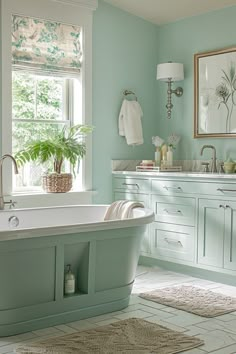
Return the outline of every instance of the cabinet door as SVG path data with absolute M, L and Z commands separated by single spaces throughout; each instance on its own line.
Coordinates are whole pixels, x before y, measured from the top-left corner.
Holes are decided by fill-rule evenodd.
M 116 192 L 114 193 L 114 197 L 115 201 L 118 200 L 129 200 L 142 202 L 147 208 L 149 205 L 149 197 L 147 194 L 137 193 L 124 192 L 126 191 L 122 192 Z M 144 237 L 142 241 L 141 248 L 141 252 L 148 253 L 150 253 L 150 238 L 149 225 L 147 226 L 147 230 L 145 233 Z
M 236 202 L 226 202 L 225 209 L 225 234 L 224 255 L 224 268 L 232 270 L 236 270 Z
M 213 200 L 199 199 L 199 210 L 198 233 L 198 263 L 200 264 L 223 268 L 223 257 L 224 235 L 225 212 L 224 205 L 225 202 L 218 200 Z

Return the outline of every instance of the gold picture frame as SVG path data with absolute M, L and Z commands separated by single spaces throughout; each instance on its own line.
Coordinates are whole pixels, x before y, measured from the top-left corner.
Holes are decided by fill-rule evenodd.
M 233 47 L 224 49 L 201 53 L 194 54 L 194 138 L 217 137 L 236 137 L 236 47 Z

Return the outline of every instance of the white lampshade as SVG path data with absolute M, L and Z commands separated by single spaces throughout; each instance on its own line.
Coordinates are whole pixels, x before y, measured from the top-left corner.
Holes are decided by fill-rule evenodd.
M 171 81 L 180 81 L 184 79 L 184 75 L 183 64 L 179 63 L 174 63 L 171 62 L 167 63 L 157 64 L 157 80 L 168 81 L 169 78 L 171 78 Z

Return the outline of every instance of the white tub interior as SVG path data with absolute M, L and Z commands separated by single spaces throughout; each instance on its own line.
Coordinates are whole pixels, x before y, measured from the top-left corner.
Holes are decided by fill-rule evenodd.
M 44 208 L 22 209 L 5 210 L 0 212 L 0 232 L 12 230 L 20 230 L 35 229 L 79 225 L 95 224 L 103 222 L 104 223 L 104 216 L 109 205 L 83 205 L 79 206 L 48 207 Z M 133 210 L 133 218 L 142 218 L 146 216 L 150 217 L 151 213 L 147 209 L 141 208 L 137 208 Z M 18 225 L 13 221 L 17 220 L 13 218 L 17 218 Z M 107 220 L 105 223 L 110 223 Z

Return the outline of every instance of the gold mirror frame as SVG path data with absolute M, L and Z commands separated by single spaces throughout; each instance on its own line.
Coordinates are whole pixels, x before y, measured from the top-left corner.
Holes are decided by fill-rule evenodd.
M 232 47 L 230 48 L 195 54 L 194 57 L 194 138 L 219 137 L 236 137 L 236 47 Z

